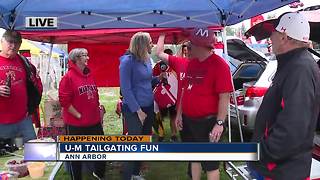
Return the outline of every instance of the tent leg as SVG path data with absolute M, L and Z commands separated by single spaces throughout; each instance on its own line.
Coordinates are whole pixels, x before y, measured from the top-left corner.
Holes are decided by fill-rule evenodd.
M 46 95 L 48 91 L 50 86 L 49 81 L 49 77 L 50 71 L 49 73 L 50 67 L 51 58 L 53 49 L 53 43 L 51 43 L 49 55 L 48 66 L 47 65 L 46 79 L 45 84 L 46 82 L 45 87 L 46 87 L 45 91 Z
M 225 163 L 225 168 L 224 166 L 225 171 L 229 177 L 233 180 L 240 179 L 240 178 L 246 180 L 250 179 L 250 177 L 248 178 L 249 175 L 244 173 L 241 169 L 245 169 L 246 165 L 238 166 L 235 165 L 230 161 L 226 162 Z M 237 121 L 238 125 L 241 142 L 243 142 L 243 136 L 241 124 L 239 116 L 239 112 L 236 99 L 235 93 L 235 89 L 233 87 L 233 92 L 231 93 L 233 97 L 233 100 L 235 104 L 235 108 Z M 225 26 L 222 31 L 222 36 L 224 47 L 224 53 L 227 57 L 228 54 L 227 47 L 227 44 L 226 31 Z M 232 105 L 229 105 L 228 108 L 228 114 L 229 138 L 229 142 L 232 142 L 231 127 L 231 119 L 230 106 Z M 233 80 L 230 81 L 233 83 Z
M 239 130 L 240 138 L 241 142 L 243 142 L 243 136 L 241 124 L 239 116 L 239 112 L 236 99 L 235 93 L 235 89 L 233 89 L 233 92 L 231 93 L 233 97 L 233 100 L 235 104 L 236 116 Z M 227 41 L 226 30 L 225 26 L 222 30 L 222 36 L 224 47 L 224 53 L 227 57 L 228 54 L 227 47 Z M 232 142 L 231 127 L 231 121 L 230 104 L 228 107 L 228 121 L 229 133 L 228 131 L 229 138 L 229 142 Z M 233 83 L 233 80 L 230 81 Z M 234 87 L 234 85 L 232 86 Z

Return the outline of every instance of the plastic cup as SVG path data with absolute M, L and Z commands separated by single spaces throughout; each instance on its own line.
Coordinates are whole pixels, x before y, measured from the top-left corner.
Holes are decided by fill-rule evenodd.
M 16 146 L 16 147 L 21 148 L 23 147 L 23 137 L 16 137 L 14 140 L 14 142 Z
M 32 163 L 28 163 L 27 167 L 29 172 L 30 177 L 33 179 L 39 178 L 43 176 L 44 174 L 45 168 L 46 166 L 44 162 L 30 162 Z

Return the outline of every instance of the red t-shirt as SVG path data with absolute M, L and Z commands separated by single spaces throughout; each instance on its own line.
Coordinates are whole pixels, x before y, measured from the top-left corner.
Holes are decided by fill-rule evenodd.
M 0 96 L 0 124 L 11 124 L 16 123 L 22 120 L 26 117 L 27 113 L 27 99 L 26 78 L 26 74 L 23 62 L 17 55 L 14 59 L 10 59 L 0 56 L 0 84 L 5 86 L 7 76 L 10 74 L 11 76 L 11 82 L 10 97 L 6 97 Z
M 186 72 L 185 79 L 183 83 L 184 88 L 184 92 L 182 106 L 182 112 L 187 116 L 194 118 L 199 118 L 218 113 L 219 92 L 220 93 L 232 92 L 233 89 L 231 75 L 229 67 L 225 61 L 220 57 L 214 54 L 202 62 L 195 59 L 187 61 L 182 58 L 175 58 L 170 56 L 169 59 L 170 64 L 175 64 L 181 68 L 179 69 L 187 69 Z M 180 61 L 182 59 L 185 61 Z M 175 69 L 172 65 L 173 69 Z

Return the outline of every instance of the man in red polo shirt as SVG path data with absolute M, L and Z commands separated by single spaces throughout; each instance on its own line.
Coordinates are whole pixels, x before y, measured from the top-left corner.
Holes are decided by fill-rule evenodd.
M 177 122 L 177 124 L 188 130 L 190 135 L 186 141 L 193 142 L 217 142 L 219 141 L 224 129 L 224 124 L 227 113 L 230 93 L 233 89 L 230 70 L 226 62 L 219 56 L 213 53 L 213 45 L 215 41 L 214 31 L 205 28 L 195 28 L 190 37 L 190 60 L 188 61 L 184 58 L 167 55 L 163 52 L 164 46 L 164 40 L 165 36 L 161 35 L 158 40 L 157 49 L 157 54 L 158 58 L 168 63 L 177 73 L 182 75 L 179 80 L 183 80 L 182 85 L 178 87 L 184 90 L 180 90 L 182 101 L 181 105 L 182 111 L 182 122 Z M 200 179 L 201 175 L 201 166 L 207 173 L 207 179 L 219 179 L 219 162 L 212 162 L 192 162 L 192 179 Z

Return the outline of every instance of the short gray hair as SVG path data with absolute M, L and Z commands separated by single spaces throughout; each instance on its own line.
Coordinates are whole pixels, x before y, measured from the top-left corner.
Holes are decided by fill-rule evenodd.
M 83 48 L 76 48 L 72 49 L 69 53 L 69 59 L 73 62 L 75 63 L 79 58 L 81 55 L 88 52 L 87 49 Z
M 21 44 L 22 42 L 22 37 L 20 33 L 20 32 L 13 30 L 9 30 L 11 29 L 7 30 L 4 32 L 2 37 L 8 42 L 12 42 L 16 44 Z

